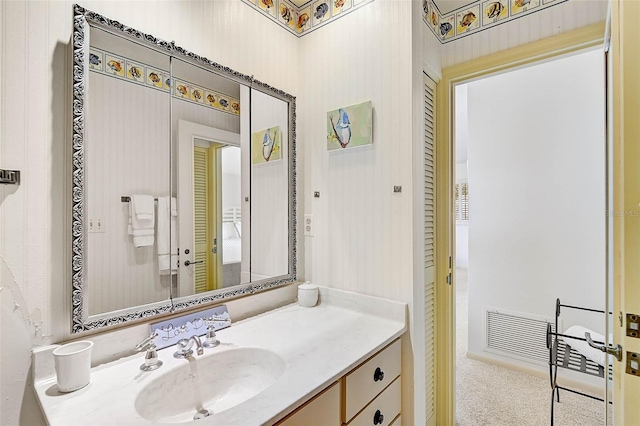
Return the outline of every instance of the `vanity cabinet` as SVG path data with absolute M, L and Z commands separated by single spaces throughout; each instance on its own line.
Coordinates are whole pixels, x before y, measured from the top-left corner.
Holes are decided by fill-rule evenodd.
M 283 420 L 277 424 L 281 426 L 327 426 L 331 425 L 364 426 L 377 426 L 400 425 L 401 397 L 401 343 L 398 339 L 352 370 Z
M 339 425 L 341 421 L 340 402 L 341 404 L 341 391 L 340 380 L 323 391 L 288 417 L 278 425 L 282 426 L 297 426 L 320 425 Z

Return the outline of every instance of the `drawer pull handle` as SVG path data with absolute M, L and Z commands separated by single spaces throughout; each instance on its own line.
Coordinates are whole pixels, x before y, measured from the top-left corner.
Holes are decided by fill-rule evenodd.
M 375 425 L 382 424 L 384 421 L 384 417 L 380 410 L 377 410 L 375 414 L 374 413 L 373 424 Z
M 384 379 L 384 372 L 378 367 L 377 367 L 374 373 L 374 382 L 380 381 Z

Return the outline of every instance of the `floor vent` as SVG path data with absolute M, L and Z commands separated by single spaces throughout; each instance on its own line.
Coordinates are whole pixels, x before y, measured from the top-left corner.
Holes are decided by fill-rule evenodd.
M 548 362 L 549 353 L 546 347 L 546 333 L 547 323 L 551 321 L 554 330 L 553 320 L 543 317 L 529 314 L 503 311 L 491 308 L 485 308 L 486 351 L 527 361 L 545 364 Z M 563 327 L 559 323 L 560 330 Z

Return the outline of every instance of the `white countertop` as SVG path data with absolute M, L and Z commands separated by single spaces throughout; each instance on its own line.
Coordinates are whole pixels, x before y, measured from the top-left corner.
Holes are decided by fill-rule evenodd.
M 231 327 L 217 332 L 221 345 L 212 349 L 205 349 L 205 354 L 195 361 L 235 347 L 258 347 L 270 350 L 282 357 L 286 364 L 284 373 L 267 389 L 250 399 L 234 407 L 198 421 L 197 425 L 271 425 L 405 332 L 406 328 L 406 304 L 338 290 L 321 288 L 320 304 L 308 309 L 293 304 L 235 323 Z M 141 389 L 159 375 L 183 365 L 188 361 L 173 358 L 174 346 L 157 352 L 164 365 L 156 371 L 143 372 L 138 369 L 143 360 L 144 352 L 91 368 L 91 384 L 84 388 L 68 394 L 58 392 L 55 375 L 42 377 L 36 374 L 35 390 L 48 423 L 52 425 L 127 425 L 152 423 L 136 412 L 135 400 Z

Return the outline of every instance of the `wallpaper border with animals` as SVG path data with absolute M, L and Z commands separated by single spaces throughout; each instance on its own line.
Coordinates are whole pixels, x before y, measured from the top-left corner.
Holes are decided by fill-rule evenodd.
M 375 0 L 312 0 L 304 6 L 300 7 L 295 6 L 292 2 L 285 0 L 241 0 L 246 4 L 261 12 L 265 16 L 298 37 L 300 37 L 337 19 Z
M 463 7 L 444 15 L 442 15 L 432 0 L 422 0 L 423 8 L 422 20 L 443 44 L 450 42 L 481 31 L 548 8 L 570 0 L 482 0 L 474 1 Z
M 181 79 L 173 79 L 173 86 L 169 72 L 107 51 L 91 47 L 90 50 L 89 69 L 94 72 L 107 75 L 153 89 L 171 93 L 171 97 L 184 100 L 234 115 L 240 115 L 240 101 L 234 98 L 211 89 L 196 85 Z

